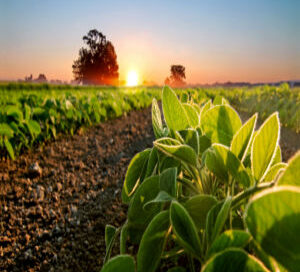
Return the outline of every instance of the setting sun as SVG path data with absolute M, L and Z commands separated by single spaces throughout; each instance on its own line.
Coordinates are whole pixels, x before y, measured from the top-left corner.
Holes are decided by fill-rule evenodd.
M 132 70 L 128 72 L 127 76 L 126 85 L 129 86 L 134 86 L 138 85 L 138 75 L 136 71 Z

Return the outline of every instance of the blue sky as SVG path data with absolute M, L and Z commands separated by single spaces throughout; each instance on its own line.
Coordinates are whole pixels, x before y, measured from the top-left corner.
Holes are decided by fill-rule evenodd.
M 170 64 L 182 64 L 186 66 L 187 80 L 192 83 L 209 83 L 217 81 L 272 81 L 286 79 L 300 79 L 300 1 L 253 0 L 255 1 L 231 0 L 224 1 L 218 0 L 202 1 L 198 0 L 124 1 L 119 0 L 105 1 L 74 1 L 55 0 L 49 1 L 27 0 L 0 0 L 0 79 L 12 79 L 23 78 L 31 73 L 36 77 L 40 73 L 45 73 L 48 78 L 72 79 L 72 63 L 77 56 L 79 48 L 83 45 L 82 38 L 91 28 L 96 28 L 105 34 L 114 45 L 118 56 L 121 79 L 126 77 L 126 73 L 131 69 L 137 70 L 141 78 L 161 83 L 169 73 Z

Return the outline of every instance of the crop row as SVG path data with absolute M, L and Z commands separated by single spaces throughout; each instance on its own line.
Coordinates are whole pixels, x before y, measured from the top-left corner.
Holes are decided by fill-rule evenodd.
M 197 103 L 186 93 L 182 93 L 179 99 L 172 89 L 164 86 L 162 94 L 163 119 L 156 100 L 152 103 L 152 123 L 156 139 L 153 143 L 153 147 L 136 154 L 130 163 L 125 178 L 122 193 L 122 201 L 128 205 L 127 221 L 119 229 L 107 224 L 105 232 L 106 254 L 101 272 L 135 272 L 155 272 L 160 266 L 169 267 L 168 272 L 200 271 L 205 272 L 224 272 L 288 271 L 295 272 L 300 270 L 300 181 L 300 153 L 296 154 L 288 163 L 282 163 L 279 143 L 280 125 L 278 113 L 273 112 L 257 130 L 256 125 L 258 117 L 256 113 L 244 123 L 231 105 L 223 97 L 216 97 L 213 102 L 200 97 L 201 103 Z M 118 238 L 120 246 L 120 254 L 111 258 L 112 250 Z M 134 252 L 129 248 L 137 248 Z
M 0 107 L 0 158 L 9 156 L 13 159 L 23 150 L 51 139 L 55 139 L 58 134 L 72 134 L 82 127 L 100 123 L 106 120 L 120 116 L 125 112 L 135 109 L 139 109 L 150 105 L 153 97 L 159 98 L 159 94 L 157 90 L 153 89 L 131 90 L 122 89 L 118 90 L 105 88 L 101 91 L 96 88 L 54 89 L 38 89 L 44 85 L 32 85 L 33 89 L 26 90 L 23 85 L 21 90 L 12 89 L 6 85 L 6 89 L 1 90 Z
M 295 88 L 291 89 L 288 84 L 283 84 L 279 87 L 273 86 L 261 86 L 254 88 L 215 89 L 200 89 L 200 91 L 204 91 L 209 97 L 222 96 L 229 100 L 230 103 L 236 107 L 239 112 L 245 112 L 251 114 L 258 112 L 262 120 L 265 120 L 273 111 L 278 111 L 282 126 L 288 127 L 290 128 L 298 133 L 300 132 L 300 88 Z

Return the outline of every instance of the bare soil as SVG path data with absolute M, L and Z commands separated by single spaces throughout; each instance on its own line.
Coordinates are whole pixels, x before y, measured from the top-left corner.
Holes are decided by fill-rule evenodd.
M 152 145 L 153 137 L 150 108 L 139 111 L 134 111 L 120 118 L 107 122 L 86 130 L 84 134 L 62 137 L 56 141 L 22 155 L 15 161 L 0 161 L 0 271 L 100 271 L 105 251 L 104 233 L 106 224 L 120 226 L 126 219 L 127 206 L 121 203 L 121 190 L 125 174 L 129 163 L 134 154 Z M 300 148 L 300 135 L 282 128 L 281 139 L 283 157 L 285 161 Z M 33 163 L 38 163 L 41 170 L 41 175 L 33 178 L 29 169 Z

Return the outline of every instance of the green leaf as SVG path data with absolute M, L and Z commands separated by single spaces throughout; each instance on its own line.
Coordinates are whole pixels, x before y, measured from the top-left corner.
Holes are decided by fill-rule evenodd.
M 105 237 L 106 253 L 112 240 L 116 232 L 116 228 L 114 226 L 110 225 L 106 225 L 105 230 Z
M 210 210 L 207 216 L 206 225 L 206 236 L 207 244 L 210 245 L 218 236 L 221 232 L 228 217 L 230 210 L 232 200 L 229 196 L 223 201 L 218 203 L 211 209 Z
M 223 103 L 222 104 L 223 98 L 223 97 L 219 95 L 217 95 L 214 97 L 213 104 L 214 105 L 222 105 Z
M 157 101 L 154 97 L 152 103 L 152 123 L 153 129 L 156 139 L 158 139 L 165 136 L 164 133 L 164 131 L 162 123 L 161 114 Z
M 15 158 L 14 151 L 12 146 L 10 142 L 6 137 L 4 140 L 4 144 L 9 155 L 12 160 L 16 159 Z
M 188 117 L 184 108 L 181 103 L 178 99 L 175 93 L 172 89 L 167 86 L 166 85 L 163 89 L 162 94 L 162 105 L 164 117 L 168 128 L 174 132 L 188 128 L 190 126 Z
M 257 259 L 253 256 L 248 254 L 244 250 L 236 248 L 229 248 L 215 255 L 210 259 L 208 261 L 202 268 L 201 272 L 221 272 L 219 271 L 226 272 L 266 272 L 268 271 L 262 263 Z
M 228 105 L 219 105 L 213 107 L 205 112 L 205 114 L 201 115 L 201 128 L 205 135 L 211 139 L 212 143 L 220 143 L 229 146 L 234 135 L 240 128 L 243 125 L 238 114 L 233 108 Z
M 182 205 L 177 202 L 172 202 L 170 209 L 170 216 L 172 228 L 179 242 L 185 248 L 190 252 L 196 256 L 199 256 L 201 252 L 201 248 L 199 236 L 198 236 L 196 227 L 191 217 L 186 209 Z
M 216 198 L 214 196 L 202 194 L 200 194 L 190 198 L 185 202 L 184 206 L 192 218 L 195 224 L 198 229 L 204 229 L 206 224 L 206 218 L 209 211 L 217 202 Z
M 128 236 L 128 227 L 127 222 L 122 226 L 120 234 L 120 254 L 125 254 L 126 252 L 126 244 Z
M 145 178 L 149 177 L 153 175 L 156 168 L 158 161 L 158 157 L 157 150 L 154 146 L 151 150 L 147 164 L 146 172 L 145 174 Z
M 186 145 L 180 144 L 180 142 L 171 138 L 162 138 L 158 140 L 157 140 L 153 143 L 155 147 L 168 156 L 170 156 L 182 162 L 193 166 L 196 167 L 198 166 L 198 160 L 196 152 L 190 146 Z
M 199 136 L 197 130 L 193 129 L 185 129 L 187 130 L 178 131 L 178 132 L 183 140 L 185 144 L 186 144 L 192 147 L 198 155 L 200 152 L 200 147 Z
M 291 185 L 300 186 L 300 152 L 298 152 L 289 160 L 288 165 L 286 169 L 280 177 L 278 181 L 278 185 Z
M 265 182 L 269 182 L 273 181 L 276 177 L 277 176 L 278 176 L 280 172 L 284 171 L 285 168 L 286 170 L 287 164 L 285 163 L 278 163 L 274 165 L 268 170 L 268 171 L 263 180 Z
M 146 210 L 150 208 L 152 204 L 154 204 L 170 202 L 175 199 L 174 197 L 170 196 L 167 192 L 163 191 L 160 191 L 156 197 L 152 200 L 151 200 L 144 204 L 143 208 Z
M 257 118 L 257 114 L 255 114 L 236 132 L 232 140 L 231 144 L 230 149 L 236 156 L 238 158 L 242 161 L 244 160 L 247 154 L 248 149 L 250 146 L 251 141 L 254 134 Z
M 137 243 L 139 242 L 141 238 L 144 231 L 152 219 L 161 209 L 160 203 L 153 204 L 151 207 L 146 210 L 143 209 L 144 204 L 155 198 L 159 192 L 159 176 L 153 176 L 144 180 L 144 181 L 138 188 L 133 196 L 128 211 L 128 233 L 132 242 Z
M 116 238 L 119 233 L 119 230 L 114 227 L 110 225 L 106 225 L 105 230 L 105 236 L 106 252 L 104 260 L 104 263 L 108 262 L 107 261 L 110 257 L 114 243 Z
M 6 115 L 9 116 L 13 117 L 16 121 L 21 122 L 23 121 L 23 115 L 22 111 L 16 106 L 10 105 L 6 107 L 5 112 L 6 110 Z
M 152 149 L 147 149 L 135 155 L 131 161 L 128 167 L 125 177 L 125 179 L 122 191 L 122 201 L 125 203 L 129 203 L 129 200 L 141 181 L 143 175 L 143 171 L 144 167 L 148 160 L 151 150 Z
M 0 136 L 7 136 L 5 137 L 9 138 L 13 137 L 14 133 L 13 129 L 7 124 L 5 123 L 0 123 Z
M 248 187 L 250 183 L 250 179 L 247 172 L 245 168 L 239 159 L 230 151 L 228 147 L 220 144 L 213 144 L 212 148 L 215 152 L 207 152 L 205 160 L 205 164 L 209 170 L 219 177 L 223 179 L 228 180 L 228 174 L 230 174 L 234 179 L 240 183 L 245 187 Z
M 271 166 L 276 165 L 274 164 L 280 163 L 282 162 L 282 158 L 280 146 L 278 145 L 277 144 L 276 151 L 274 158 L 273 158 Z
M 213 242 L 213 243 L 209 249 L 207 256 L 208 258 L 215 254 L 220 252 L 230 247 L 240 248 L 244 248 L 249 242 L 251 238 L 250 234 L 247 232 L 240 230 L 228 230 L 224 232 Z
M 274 158 L 276 153 L 276 147 L 278 143 L 279 139 L 279 133 L 280 125 L 277 111 L 269 117 L 262 125 L 256 134 L 253 141 L 251 153 L 251 169 L 254 177 L 256 181 L 261 181 L 269 169 Z
M 209 100 L 201 107 L 200 116 L 199 114 L 200 125 L 201 127 L 201 123 L 202 117 L 206 112 L 208 110 L 211 108 L 212 104 L 211 100 Z
M 299 271 L 300 263 L 300 238 L 299 234 L 300 226 L 300 188 L 295 186 L 279 186 L 274 188 L 268 189 L 254 196 L 251 200 L 246 209 L 245 216 L 245 222 L 249 231 L 254 238 L 260 245 L 265 252 L 272 256 L 289 271 L 294 272 Z
M 176 183 L 177 175 L 177 168 L 174 167 L 172 168 L 167 169 L 164 171 L 159 175 L 160 189 L 168 193 L 170 196 L 175 197 L 176 197 L 177 182 Z
M 101 272 L 125 272 L 123 271 L 130 272 L 135 272 L 135 265 L 134 260 L 131 256 L 127 255 L 119 255 L 111 259 L 102 267 Z
M 207 136 L 203 135 L 199 137 L 200 150 L 200 154 L 202 154 L 211 146 L 211 142 L 209 138 Z
M 35 137 L 41 133 L 41 129 L 39 123 L 37 121 L 33 120 L 29 120 L 26 124 L 31 136 L 32 136 L 33 139 Z
M 184 103 L 185 104 L 182 104 L 184 108 L 184 110 L 185 110 L 190 122 L 190 126 L 193 128 L 196 128 L 199 124 L 199 117 L 197 112 L 192 105 Z
M 137 255 L 137 271 L 142 272 L 150 272 L 155 271 L 159 264 L 160 260 L 168 234 L 169 226 L 170 228 L 169 215 L 169 211 L 162 211 L 154 217 L 145 231 L 141 241 Z
M 26 104 L 24 104 L 25 118 L 26 121 L 29 121 L 31 114 L 31 108 Z

